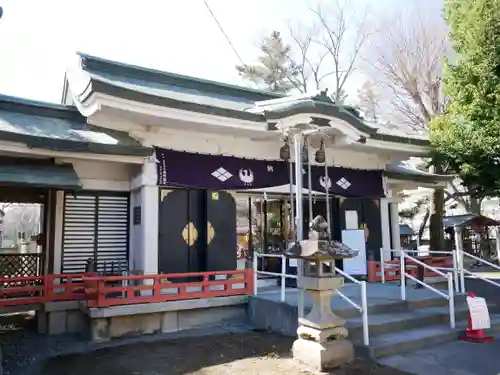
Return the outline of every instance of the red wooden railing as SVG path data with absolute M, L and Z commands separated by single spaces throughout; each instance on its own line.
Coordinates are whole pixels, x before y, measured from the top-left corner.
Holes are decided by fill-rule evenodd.
M 53 274 L 55 275 L 12 277 L 0 277 L 0 306 L 6 306 L 23 305 L 57 301 L 86 300 L 85 289 L 82 282 L 85 276 L 84 274 Z
M 253 294 L 253 282 L 252 269 L 245 270 L 213 272 L 196 272 L 161 275 L 91 277 L 85 279 L 89 307 L 106 307 L 120 305 L 174 301 L 193 299 Z M 200 280 L 190 281 L 182 281 L 187 278 Z M 217 276 L 223 276 L 226 278 L 217 280 Z M 109 284 L 123 283 L 125 285 L 111 285 Z
M 400 260 L 394 260 L 392 261 L 386 261 L 384 264 L 385 281 L 393 281 L 400 280 L 401 277 L 400 272 Z M 380 261 L 368 261 L 368 282 L 382 282 L 382 271 Z M 452 257 L 435 257 L 425 261 L 426 263 L 433 267 L 451 267 L 453 262 Z M 416 263 L 407 260 L 406 265 L 406 272 L 414 277 L 417 277 L 417 267 Z M 424 277 L 433 277 L 440 276 L 426 268 L 424 272 Z
M 71 301 L 86 300 L 89 307 L 101 307 L 192 299 L 211 298 L 223 296 L 244 295 L 253 294 L 254 289 L 253 280 L 253 269 L 242 270 L 177 274 L 140 275 L 132 276 L 97 276 L 91 273 L 83 274 L 75 274 L 17 277 L 0 277 L 0 307 L 32 304 L 61 301 Z

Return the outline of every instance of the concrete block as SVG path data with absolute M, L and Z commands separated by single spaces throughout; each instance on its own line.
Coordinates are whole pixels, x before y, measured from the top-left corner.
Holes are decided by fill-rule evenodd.
M 262 298 L 250 297 L 247 309 L 247 315 L 249 323 L 253 326 L 260 329 L 269 330 L 287 336 L 291 336 L 293 337 L 297 335 L 298 319 L 297 307 L 293 306 L 289 304 L 276 302 Z
M 214 307 L 207 309 L 203 309 L 179 311 L 179 330 L 190 329 L 200 327 L 207 327 L 221 325 L 227 322 L 241 321 L 245 321 L 245 309 L 241 306 L 227 306 L 225 307 Z
M 72 310 L 74 311 L 67 311 L 66 324 L 66 331 L 69 333 L 83 333 L 85 329 L 85 317 L 81 311 L 77 310 Z
M 117 316 L 144 314 L 170 311 L 189 310 L 223 306 L 237 306 L 246 305 L 249 296 L 243 295 L 239 295 L 235 296 L 221 297 L 215 298 L 186 300 L 165 302 L 136 304 L 132 305 L 116 306 L 104 308 L 88 308 L 88 315 L 92 318 L 103 318 Z M 356 316 L 360 316 L 356 309 Z
M 110 339 L 109 327 L 109 323 L 108 319 L 104 318 L 100 318 L 102 319 L 92 319 L 91 322 L 91 340 L 94 341 L 106 341 Z
M 37 329 L 37 333 L 42 334 L 47 334 L 48 332 L 48 324 L 47 319 L 48 321 L 47 313 L 43 311 L 36 311 Z
M 178 312 L 173 311 L 171 312 L 166 312 L 162 314 L 161 327 L 161 332 L 164 333 L 168 333 L 177 332 L 179 329 L 179 321 Z
M 0 345 L 0 375 L 3 375 L 4 374 L 3 367 L 3 353 Z
M 146 314 L 131 316 L 118 316 L 110 318 L 109 333 L 110 338 L 115 338 L 134 335 L 151 334 L 161 332 L 162 317 L 162 313 L 154 313 L 152 314 Z
M 49 302 L 44 305 L 44 310 L 47 312 L 65 311 L 70 310 L 75 310 L 80 309 L 80 302 L 78 301 L 59 301 L 57 302 Z
M 65 311 L 56 311 L 47 313 L 48 315 L 48 334 L 53 335 L 61 334 L 66 333 L 66 326 L 67 312 Z

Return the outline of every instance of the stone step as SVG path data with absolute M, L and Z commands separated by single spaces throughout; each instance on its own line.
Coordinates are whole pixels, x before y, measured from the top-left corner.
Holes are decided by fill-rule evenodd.
M 404 356 L 397 355 L 383 358 L 378 362 L 383 365 L 414 374 L 439 375 L 474 375 L 471 373 L 460 370 L 452 369 L 446 366 L 429 360 L 419 359 L 415 361 L 410 361 Z M 477 372 L 473 373 L 477 375 Z
M 436 324 L 407 330 L 392 332 L 370 338 L 370 344 L 367 350 L 371 358 L 380 358 L 410 352 L 424 347 L 428 347 L 451 341 L 456 340 L 467 326 L 467 320 L 457 321 L 457 328 L 453 330 L 449 326 L 449 324 Z M 500 314 L 491 314 L 491 329 L 487 332 L 496 332 L 500 331 Z M 360 341 L 354 342 L 359 345 Z
M 435 324 L 447 324 L 449 321 L 449 310 L 448 305 L 444 306 L 436 306 L 410 310 L 401 312 L 394 312 L 382 314 L 369 314 L 368 318 L 369 324 L 369 332 L 370 338 L 388 333 L 412 329 Z M 361 317 L 347 319 L 346 326 L 348 328 L 350 337 L 354 340 L 362 340 L 363 330 L 362 321 Z M 456 321 L 468 319 L 468 310 L 466 305 L 456 306 L 455 313 L 455 317 Z
M 435 297 L 418 299 L 409 299 L 406 301 L 396 299 L 392 302 L 385 303 L 375 302 L 370 304 L 369 301 L 368 312 L 369 318 L 374 315 L 385 314 L 400 313 L 424 308 L 448 306 L 448 301 L 442 297 L 436 295 Z M 349 305 L 347 308 L 336 308 L 333 305 L 333 312 L 344 319 L 359 318 L 360 314 L 358 310 Z M 455 295 L 455 307 L 466 306 L 466 300 L 464 295 Z M 359 303 L 359 298 L 355 301 Z

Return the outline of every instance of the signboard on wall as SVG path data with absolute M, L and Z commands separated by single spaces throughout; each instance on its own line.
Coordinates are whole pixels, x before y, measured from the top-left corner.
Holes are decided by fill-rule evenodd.
M 141 223 L 141 206 L 134 206 L 133 211 L 133 225 L 140 225 Z
M 348 229 L 346 230 L 342 230 L 342 243 L 350 247 L 359 251 L 358 255 L 353 258 L 343 259 L 343 271 L 350 275 L 366 275 L 367 273 L 366 245 L 365 240 L 365 231 L 361 229 Z

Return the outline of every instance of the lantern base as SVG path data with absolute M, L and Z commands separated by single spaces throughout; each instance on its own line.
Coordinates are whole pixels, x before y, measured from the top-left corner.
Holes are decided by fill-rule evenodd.
M 302 363 L 313 370 L 324 372 L 350 362 L 354 361 L 354 349 L 353 344 L 349 341 L 344 339 L 328 341 L 323 343 L 315 341 L 299 338 L 294 343 L 292 348 L 293 358 Z

